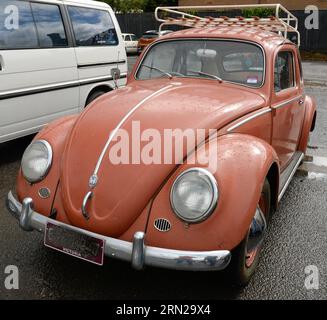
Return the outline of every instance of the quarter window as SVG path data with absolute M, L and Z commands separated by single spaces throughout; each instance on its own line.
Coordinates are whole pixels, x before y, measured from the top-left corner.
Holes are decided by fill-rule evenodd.
M 29 2 L 22 1 L 8 0 L 1 0 L 0 5 L 0 49 L 13 49 L 36 48 L 38 47 L 38 43 L 37 34 L 33 18 L 31 7 Z
M 69 6 L 68 9 L 69 13 L 73 26 L 77 46 L 111 46 L 118 45 L 118 39 L 116 31 L 112 20 L 110 15 L 108 11 L 94 9 Z
M 39 41 L 40 46 L 43 48 L 59 47 L 63 47 L 68 45 L 68 43 L 64 27 L 62 18 L 59 7 L 55 5 L 42 4 L 38 3 L 32 3 L 32 8 L 34 19 L 36 24 Z
M 294 62 L 293 53 L 288 51 L 285 51 L 278 53 L 278 55 L 275 62 L 274 78 L 274 82 L 275 92 L 279 92 L 281 91 L 295 86 L 294 71 Z

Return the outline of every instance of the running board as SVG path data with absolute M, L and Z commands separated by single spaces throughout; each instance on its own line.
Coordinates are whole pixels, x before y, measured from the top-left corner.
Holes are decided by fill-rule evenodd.
M 279 195 L 278 202 L 280 202 L 285 193 L 297 170 L 301 163 L 304 158 L 304 153 L 297 151 L 294 156 L 292 160 L 288 167 L 282 172 L 280 179 L 280 189 L 281 191 Z

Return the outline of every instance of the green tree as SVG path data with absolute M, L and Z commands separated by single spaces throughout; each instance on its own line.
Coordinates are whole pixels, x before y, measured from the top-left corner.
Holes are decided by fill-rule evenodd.
M 115 12 L 123 13 L 138 12 L 154 12 L 155 8 L 159 6 L 177 6 L 178 4 L 178 0 L 101 0 L 107 3 L 112 7 Z
M 254 9 L 250 9 L 242 10 L 242 15 L 246 18 L 250 18 L 254 16 L 262 18 L 266 18 L 270 16 L 275 16 L 275 10 L 267 8 L 256 8 Z
M 178 6 L 178 0 L 145 0 L 143 10 L 146 12 L 154 12 L 157 7 L 162 6 Z

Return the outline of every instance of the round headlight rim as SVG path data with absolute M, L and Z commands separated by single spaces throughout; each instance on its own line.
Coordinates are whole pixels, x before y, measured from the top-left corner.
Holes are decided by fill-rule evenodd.
M 31 143 L 27 148 L 26 150 L 30 148 L 33 144 L 40 143 L 44 145 L 46 147 L 48 154 L 47 168 L 45 172 L 41 177 L 37 179 L 32 181 L 27 177 L 25 175 L 23 169 L 22 172 L 23 176 L 26 180 L 28 183 L 32 184 L 32 185 L 40 182 L 43 181 L 48 174 L 51 168 L 53 159 L 53 151 L 51 146 L 49 142 L 45 140 L 41 139 L 40 140 L 36 140 L 32 142 Z
M 183 222 L 191 224 L 197 224 L 202 222 L 206 220 L 212 215 L 218 204 L 219 198 L 219 192 L 218 183 L 216 179 L 211 172 L 206 169 L 198 167 L 194 167 L 196 168 L 191 168 L 184 171 L 180 174 L 178 175 L 173 184 L 171 188 L 170 195 L 170 203 L 173 210 L 173 211 L 177 217 L 183 221 Z M 210 184 L 213 191 L 213 198 L 211 202 L 211 204 L 208 210 L 200 217 L 196 219 L 188 219 L 181 215 L 176 208 L 173 202 L 173 194 L 175 187 L 178 182 L 182 177 L 191 172 L 195 172 L 203 174 L 209 179 Z

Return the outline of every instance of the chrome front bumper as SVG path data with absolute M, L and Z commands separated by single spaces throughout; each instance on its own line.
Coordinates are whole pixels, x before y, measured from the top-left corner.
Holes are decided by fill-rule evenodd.
M 17 201 L 11 192 L 9 192 L 6 202 L 7 209 L 19 222 L 21 228 L 25 231 L 31 231 L 36 230 L 44 234 L 48 221 L 80 233 L 105 240 L 105 256 L 130 262 L 135 269 L 140 270 L 146 265 L 151 266 L 169 269 L 192 271 L 217 271 L 225 269 L 229 265 L 231 258 L 231 253 L 228 251 L 211 251 L 207 252 L 191 251 L 183 251 L 166 249 L 147 246 L 145 244 L 145 234 L 142 232 L 137 232 L 134 236 L 133 243 L 99 235 L 88 231 L 55 221 L 33 211 L 33 200 L 30 198 L 25 198 L 22 204 Z

